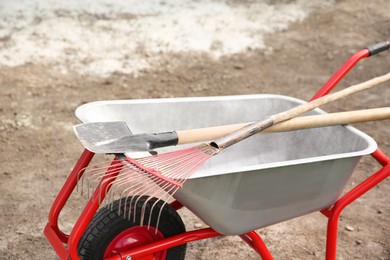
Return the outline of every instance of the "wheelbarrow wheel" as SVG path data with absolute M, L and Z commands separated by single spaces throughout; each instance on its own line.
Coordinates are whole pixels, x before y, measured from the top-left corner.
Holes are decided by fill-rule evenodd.
M 104 207 L 97 212 L 87 228 L 78 245 L 78 251 L 81 258 L 93 260 L 112 256 L 117 253 L 144 245 L 175 235 L 185 232 L 185 227 L 182 220 L 174 208 L 160 200 L 150 213 L 153 204 L 158 200 L 155 198 L 150 198 L 147 196 L 137 197 L 121 199 L 114 201 L 112 208 Z M 145 259 L 162 259 L 177 260 L 184 259 L 186 251 L 186 244 L 178 246 L 146 256 Z M 143 226 L 140 224 L 142 207 L 146 203 Z M 160 209 L 161 213 L 157 229 L 156 227 Z M 149 229 L 148 223 L 151 212 L 151 221 Z M 131 213 L 129 214 L 130 203 L 131 205 Z

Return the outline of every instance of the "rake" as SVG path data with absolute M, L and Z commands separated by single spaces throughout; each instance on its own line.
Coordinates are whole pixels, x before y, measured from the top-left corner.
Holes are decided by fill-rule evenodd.
M 123 216 L 130 218 L 131 215 L 136 216 L 135 211 L 140 210 L 131 205 L 137 205 L 138 200 L 144 196 L 149 194 L 149 199 L 144 203 L 141 209 L 141 218 L 140 225 L 146 224 L 144 218 L 147 202 L 154 197 L 158 199 L 149 209 L 151 213 L 159 200 L 166 201 L 161 208 L 157 219 L 156 228 L 158 228 L 158 222 L 160 218 L 161 211 L 167 201 L 169 201 L 178 189 L 182 188 L 185 181 L 208 160 L 225 149 L 265 129 L 291 119 L 326 104 L 380 84 L 390 79 L 390 73 L 384 75 L 317 99 L 313 101 L 300 105 L 291 109 L 268 117 L 264 120 L 249 124 L 242 128 L 209 143 L 205 143 L 192 147 L 184 149 L 151 156 L 147 156 L 139 158 L 130 158 L 123 155 L 117 155 L 116 160 L 85 168 L 84 176 L 88 176 L 89 181 L 100 181 L 101 188 L 106 181 L 113 181 L 107 186 L 107 190 L 110 189 L 110 194 L 106 197 L 108 206 L 118 196 L 119 198 L 126 197 L 123 210 Z M 146 225 L 151 226 L 151 216 Z M 121 206 L 118 213 L 120 214 Z M 130 204 L 127 203 L 130 199 Z M 130 205 L 129 208 L 125 205 Z

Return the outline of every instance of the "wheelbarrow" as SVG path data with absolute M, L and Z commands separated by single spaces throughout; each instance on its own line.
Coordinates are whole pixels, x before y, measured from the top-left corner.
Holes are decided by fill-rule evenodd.
M 70 234 L 65 234 L 58 226 L 59 215 L 95 154 L 85 149 L 54 201 L 44 233 L 61 259 L 184 259 L 187 243 L 203 239 L 236 234 L 251 247 L 264 259 L 274 259 L 263 241 L 255 230 L 319 210 L 328 219 L 326 259 L 336 259 L 338 221 L 341 211 L 348 205 L 390 175 L 390 160 L 377 146 L 376 142 L 366 134 L 350 126 L 332 126 L 273 134 L 271 138 L 265 135 L 259 135 L 242 142 L 209 161 L 184 183 L 184 187 L 173 195 L 175 200 L 164 206 L 166 202 L 156 202 L 161 209 L 159 216 L 149 215 L 150 219 L 159 218 L 159 226 L 141 224 L 137 213 L 127 219 L 120 214 L 121 207 L 139 207 L 138 203 L 150 203 L 149 208 L 156 200 L 141 196 L 134 200 L 119 199 L 107 207 L 99 207 L 115 178 L 96 185 L 95 190 L 75 224 Z M 277 95 L 241 95 L 235 96 L 105 101 L 88 103 L 77 108 L 76 117 L 82 122 L 124 121 L 130 126 L 133 133 L 160 132 L 176 129 L 205 127 L 207 122 L 212 122 L 216 125 L 255 121 L 259 118 L 290 108 L 305 102 L 295 98 Z M 373 55 L 389 48 L 389 42 L 383 42 L 364 49 L 354 54 L 312 98 L 315 99 L 327 94 L 359 60 Z M 383 167 L 364 181 L 342 196 L 345 187 L 361 157 L 367 155 L 373 156 Z M 186 231 L 182 220 L 176 211 L 185 206 L 207 224 L 208 228 Z M 316 108 L 308 114 L 321 114 L 326 112 Z

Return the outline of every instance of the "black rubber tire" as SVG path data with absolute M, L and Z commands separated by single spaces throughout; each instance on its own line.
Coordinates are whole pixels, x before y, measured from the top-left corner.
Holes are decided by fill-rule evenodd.
M 131 198 L 118 200 L 114 201 L 112 210 L 105 207 L 100 209 L 95 215 L 87 228 L 78 245 L 78 251 L 81 259 L 90 260 L 98 260 L 103 259 L 104 253 L 109 244 L 115 237 L 126 229 L 140 225 L 141 209 L 145 202 L 150 197 L 144 196 L 140 198 L 136 197 L 132 201 Z M 172 208 L 169 204 L 165 204 L 162 210 L 158 227 L 158 230 L 162 233 L 165 238 L 185 232 L 185 227 L 182 220 L 174 208 Z M 181 260 L 185 258 L 186 248 L 186 244 L 167 249 L 166 259 L 173 260 Z M 124 219 L 123 212 L 125 201 L 127 204 L 125 209 L 129 209 L 130 201 L 133 203 L 132 208 L 137 201 L 136 218 L 134 223 L 133 209 L 132 211 L 130 221 L 127 216 L 129 211 L 126 212 L 126 216 Z M 153 209 L 151 225 L 155 227 L 158 216 L 159 210 L 163 205 L 164 202 L 160 200 Z M 152 197 L 147 203 L 145 216 L 146 222 L 149 219 L 150 209 L 153 204 L 157 199 Z M 119 204 L 121 207 L 121 215 L 118 215 Z

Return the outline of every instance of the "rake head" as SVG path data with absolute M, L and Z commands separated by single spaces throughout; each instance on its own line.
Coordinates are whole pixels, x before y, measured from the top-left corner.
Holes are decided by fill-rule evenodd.
M 88 187 L 88 197 L 91 186 L 100 188 L 106 186 L 107 191 L 100 190 L 99 194 L 106 194 L 104 201 L 107 206 L 112 208 L 113 201 L 120 198 L 125 198 L 125 206 L 122 213 L 119 206 L 118 214 L 122 214 L 130 219 L 133 215 L 135 220 L 135 215 L 136 207 L 131 208 L 131 205 L 137 205 L 139 198 L 149 195 L 149 199 L 145 201 L 144 205 L 141 210 L 141 218 L 140 225 L 146 224 L 144 219 L 146 203 L 153 198 L 157 198 L 156 202 L 151 206 L 149 217 L 160 199 L 165 202 L 162 207 L 158 209 L 160 213 L 166 202 L 170 200 L 177 190 L 183 187 L 184 182 L 201 166 L 212 156 L 218 153 L 218 149 L 206 144 L 202 144 L 197 146 L 181 150 L 136 159 L 128 158 L 124 156 L 115 158 L 114 160 L 87 167 L 81 180 L 82 186 L 85 181 Z M 103 202 L 101 196 L 98 196 L 99 203 Z M 150 216 L 147 225 L 151 225 Z M 156 223 L 156 228 L 158 227 L 158 223 Z M 129 208 L 125 207 L 130 204 Z M 87 177 L 87 181 L 83 180 Z M 102 185 L 108 183 L 109 185 Z

